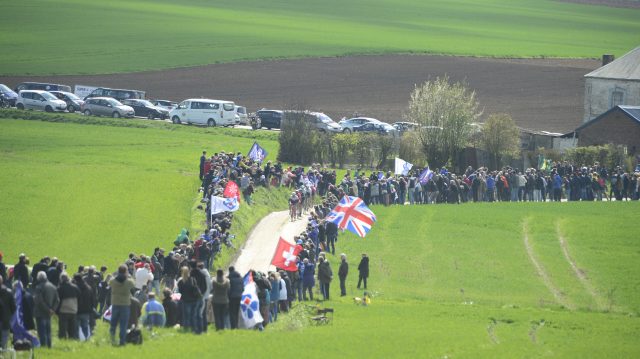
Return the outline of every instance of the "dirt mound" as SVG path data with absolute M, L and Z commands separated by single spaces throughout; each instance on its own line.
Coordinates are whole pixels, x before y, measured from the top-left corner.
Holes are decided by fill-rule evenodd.
M 414 85 L 447 73 L 453 81 L 466 81 L 475 92 L 485 114 L 504 112 L 511 114 L 519 125 L 526 128 L 559 132 L 568 132 L 582 123 L 584 87 L 583 75 L 600 66 L 597 60 L 531 59 L 500 59 L 461 57 L 410 55 L 381 55 L 251 62 L 223 64 L 126 74 L 30 77 L 0 77 L 0 82 L 13 86 L 22 81 L 38 81 L 138 89 L 145 90 L 150 97 L 177 100 L 193 97 L 228 99 L 248 107 L 251 112 L 261 108 L 283 108 L 292 104 L 326 112 L 336 120 L 357 112 L 389 122 L 400 121 Z

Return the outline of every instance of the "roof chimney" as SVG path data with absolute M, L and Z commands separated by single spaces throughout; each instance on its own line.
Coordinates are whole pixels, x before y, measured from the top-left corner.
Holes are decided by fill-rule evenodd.
M 602 66 L 604 66 L 614 61 L 615 60 L 615 56 L 611 54 L 603 54 L 602 57 Z

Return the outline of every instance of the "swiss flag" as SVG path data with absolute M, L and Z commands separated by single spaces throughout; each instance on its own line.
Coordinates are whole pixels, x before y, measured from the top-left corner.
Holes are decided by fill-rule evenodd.
M 239 203 L 240 201 L 240 193 L 238 185 L 233 181 L 229 181 L 226 186 L 223 193 L 224 197 L 229 198 L 236 197 Z
M 288 271 L 297 271 L 296 258 L 302 247 L 290 243 L 286 241 L 281 237 L 280 238 L 277 247 L 272 260 L 271 264 L 278 268 L 284 269 Z

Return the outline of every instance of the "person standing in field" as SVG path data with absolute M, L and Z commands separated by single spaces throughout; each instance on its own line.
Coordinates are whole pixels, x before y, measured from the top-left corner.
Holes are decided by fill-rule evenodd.
M 224 277 L 223 269 L 218 269 L 216 273 L 216 278 L 212 282 L 213 304 L 215 326 L 217 331 L 225 329 L 225 318 L 228 312 L 229 304 L 230 281 Z M 236 323 L 237 321 L 237 313 L 236 315 Z
M 0 252 L 0 276 L 2 279 L 2 280 L 6 282 L 7 278 L 7 275 L 6 266 L 3 262 L 3 254 L 4 253 Z
M 119 266 L 117 275 L 109 283 L 111 291 L 112 317 L 110 323 L 110 332 L 112 344 L 115 344 L 115 335 L 116 327 L 119 326 L 119 345 L 124 347 L 126 340 L 126 335 L 131 309 L 131 290 L 136 287 L 132 279 L 128 275 L 128 268 L 125 264 Z
M 327 259 L 321 256 L 319 259 L 318 272 L 318 280 L 320 283 L 320 289 L 323 295 L 324 300 L 330 300 L 330 283 L 333 277 L 332 270 L 329 263 Z
M 348 263 L 346 258 L 346 254 L 342 253 L 341 256 L 341 263 L 339 267 L 339 271 L 338 274 L 340 282 L 341 297 L 342 296 L 346 296 L 346 278 L 348 274 Z
M 71 283 L 68 273 L 64 272 L 60 276 L 60 283 L 58 289 L 58 293 L 60 300 L 60 305 L 58 309 L 58 314 L 59 330 L 58 335 L 60 339 L 78 339 L 78 324 L 77 320 L 78 304 L 78 299 L 80 295 L 80 290 L 75 284 Z
M 244 291 L 244 281 L 242 277 L 239 272 L 238 273 L 232 265 L 229 269 L 228 278 L 230 283 L 229 294 L 229 309 L 230 325 L 231 329 L 238 329 L 238 319 L 242 294 Z
M 27 256 L 23 253 L 19 255 L 19 262 L 14 266 L 13 275 L 14 281 L 18 280 L 22 282 L 23 288 L 26 290 L 29 284 L 29 271 L 26 262 L 27 261 L 26 257 Z
M 17 308 L 16 307 L 15 299 L 13 293 L 11 289 L 3 285 L 3 279 L 4 278 L 0 277 L 0 349 L 6 350 L 10 331 L 10 325 L 11 319 Z
M 199 175 L 199 179 L 202 180 L 203 180 L 205 172 L 205 163 L 207 159 L 206 152 L 207 151 L 203 151 L 202 154 L 202 156 L 200 158 Z
M 364 282 L 364 289 L 367 289 L 367 279 L 369 275 L 369 258 L 366 253 L 362 253 L 362 258 L 358 266 L 359 276 L 357 287 L 359 290 L 362 282 Z
M 42 271 L 37 274 L 34 292 L 34 315 L 36 319 L 38 336 L 42 346 L 45 347 L 51 348 L 52 343 L 51 336 L 51 318 L 59 304 L 59 297 L 56 287 L 48 281 L 46 272 Z

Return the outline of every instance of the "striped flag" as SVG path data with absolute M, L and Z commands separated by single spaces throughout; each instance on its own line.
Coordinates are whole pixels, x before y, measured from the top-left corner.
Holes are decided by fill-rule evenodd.
M 419 176 L 419 180 L 421 184 L 425 184 L 429 182 L 432 178 L 434 174 L 433 171 L 430 170 L 428 166 L 427 167 L 427 168 L 423 170 L 421 174 Z

